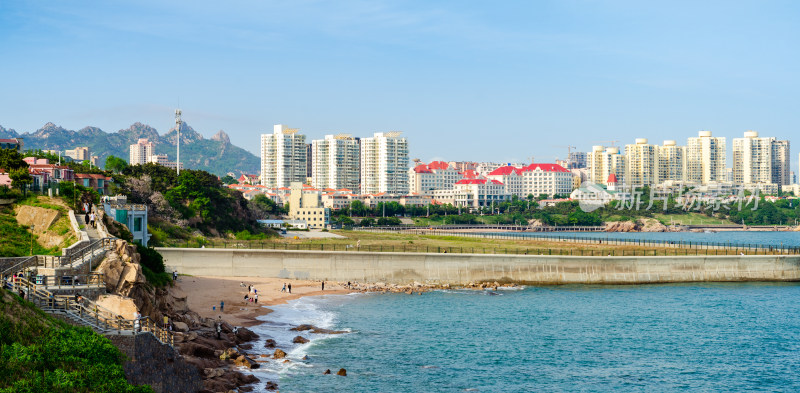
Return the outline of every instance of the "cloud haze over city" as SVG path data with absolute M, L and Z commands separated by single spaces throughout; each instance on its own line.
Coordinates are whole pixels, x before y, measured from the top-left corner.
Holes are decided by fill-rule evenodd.
M 620 140 L 619 144 L 633 143 L 636 137 L 650 138 L 651 144 L 674 138 L 682 144 L 699 130 L 712 130 L 715 136 L 739 137 L 749 128 L 783 140 L 798 135 L 798 4 L 793 2 L 669 2 L 660 7 L 644 2 L 552 1 L 482 2 L 279 1 L 193 2 L 32 2 L 14 1 L 0 3 L 0 46 L 3 93 L 0 99 L 0 125 L 22 132 L 33 131 L 49 121 L 71 130 L 93 125 L 111 133 L 139 120 L 164 132 L 173 125 L 173 110 L 180 105 L 186 122 L 206 136 L 225 129 L 234 143 L 258 154 L 258 135 L 281 123 L 300 128 L 310 141 L 334 132 L 366 136 L 378 131 L 401 130 L 409 139 L 411 158 L 460 160 L 527 161 L 530 155 L 545 163 L 564 156 L 568 143 L 588 152 L 595 141 Z

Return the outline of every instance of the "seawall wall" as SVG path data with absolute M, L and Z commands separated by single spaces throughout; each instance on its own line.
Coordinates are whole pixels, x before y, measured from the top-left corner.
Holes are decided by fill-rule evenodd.
M 492 282 L 528 284 L 634 284 L 684 282 L 768 281 L 800 281 L 800 256 L 694 256 L 620 257 L 541 256 L 507 255 L 312 251 L 164 248 L 156 248 L 163 256 L 168 270 L 190 275 L 216 276 L 275 277 L 279 278 L 336 281 L 379 282 L 401 284 L 416 282 L 460 285 L 472 282 Z

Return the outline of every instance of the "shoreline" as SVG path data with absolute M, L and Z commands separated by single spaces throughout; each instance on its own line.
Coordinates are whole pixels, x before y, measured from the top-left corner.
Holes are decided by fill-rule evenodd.
M 182 276 L 171 290 L 177 297 L 187 297 L 187 307 L 201 316 L 216 319 L 219 315 L 225 321 L 234 326 L 250 327 L 264 323 L 257 318 L 266 315 L 273 311 L 269 306 L 284 304 L 291 300 L 309 296 L 344 294 L 356 291 L 346 289 L 335 282 L 325 282 L 326 289 L 321 291 L 321 281 L 237 276 Z M 258 303 L 244 301 L 244 295 L 248 293 L 247 285 L 252 285 L 258 292 Z M 281 292 L 284 283 L 292 285 L 292 293 Z M 219 311 L 220 301 L 225 301 L 224 311 Z

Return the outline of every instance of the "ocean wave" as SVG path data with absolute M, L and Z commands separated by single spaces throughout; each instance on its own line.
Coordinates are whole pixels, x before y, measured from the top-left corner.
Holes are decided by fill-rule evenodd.
M 291 300 L 284 304 L 268 307 L 274 311 L 258 318 L 262 323 L 249 328 L 259 335 L 259 339 L 253 342 L 253 350 L 248 351 L 254 358 L 261 359 L 260 354 L 271 356 L 274 352 L 274 348 L 264 348 L 267 339 L 275 340 L 276 347 L 286 352 L 286 358 L 289 362 L 269 358 L 268 362 L 260 363 L 261 368 L 250 370 L 242 369 L 241 371 L 252 374 L 262 380 L 254 386 L 254 391 L 259 392 L 263 391 L 264 382 L 270 380 L 275 381 L 285 375 L 290 375 L 303 369 L 314 367 L 311 363 L 313 359 L 303 360 L 311 347 L 324 340 L 331 339 L 342 334 L 329 334 L 313 333 L 309 331 L 294 331 L 290 329 L 302 324 L 307 324 L 326 329 L 333 329 L 338 320 L 335 307 L 342 303 L 351 299 L 353 294 L 344 295 L 328 295 L 307 297 Z M 293 338 L 300 336 L 310 341 L 302 344 L 293 343 Z M 348 333 L 353 333 L 349 328 L 339 329 Z

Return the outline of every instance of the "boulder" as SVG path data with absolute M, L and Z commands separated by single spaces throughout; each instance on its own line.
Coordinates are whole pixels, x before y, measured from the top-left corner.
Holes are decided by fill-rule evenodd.
M 346 369 L 342 368 L 337 372 L 337 375 L 342 376 L 346 376 L 347 374 Z
M 267 348 L 275 348 L 277 345 L 276 341 L 273 339 L 267 339 L 265 342 L 264 347 Z
M 657 220 L 650 218 L 644 218 L 639 221 L 641 228 L 641 232 L 665 232 L 668 230 L 666 226 Z
M 235 359 L 234 364 L 237 366 L 249 368 L 251 369 L 255 369 L 260 367 L 260 365 L 251 359 L 243 355 L 241 355 Z
M 265 386 L 265 389 L 270 391 L 277 390 L 278 388 L 278 384 L 272 381 L 268 381 Z
M 325 375 L 329 375 L 331 374 L 331 370 L 330 369 L 326 369 L 323 374 Z
M 236 359 L 242 356 L 236 349 L 232 348 L 229 348 L 224 351 L 223 352 L 219 357 L 221 360 Z
M 280 359 L 285 358 L 286 354 L 283 350 L 279 349 L 276 349 L 273 355 L 274 358 L 276 359 Z
M 296 344 L 301 344 L 308 343 L 309 341 L 309 340 L 303 337 L 298 335 L 291 341 Z
M 183 322 L 175 321 L 177 322 L 173 322 L 173 327 L 175 331 L 182 332 L 188 332 L 189 328 L 187 324 Z M 195 337 L 196 339 L 196 334 Z
M 296 331 L 309 331 L 313 333 L 320 334 L 339 334 L 348 333 L 345 331 L 339 331 L 320 328 L 313 325 L 307 324 L 303 324 L 289 330 Z

